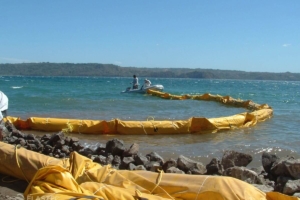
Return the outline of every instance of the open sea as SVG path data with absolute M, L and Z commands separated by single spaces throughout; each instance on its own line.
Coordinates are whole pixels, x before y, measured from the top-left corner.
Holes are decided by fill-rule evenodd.
M 292 155 L 299 159 L 300 151 L 300 82 L 246 80 L 231 80 L 175 79 L 171 78 L 167 79 L 146 77 L 151 80 L 152 84 L 163 84 L 165 92 L 180 95 L 184 94 L 199 95 L 206 93 L 217 94 L 224 96 L 228 95 L 236 99 L 251 100 L 259 104 L 267 104 L 273 108 L 274 114 L 272 118 L 253 127 L 219 132 L 211 134 L 163 135 L 95 135 L 73 134 L 73 136 L 80 138 L 84 145 L 92 147 L 101 143 L 105 143 L 109 140 L 115 138 L 122 139 L 128 149 L 134 142 L 139 144 L 141 153 L 146 154 L 154 151 L 161 155 L 165 160 L 183 155 L 195 160 L 200 161 L 205 165 L 214 157 L 221 159 L 225 150 L 233 150 L 251 154 L 254 158 L 248 167 L 261 165 L 261 155 L 264 150 L 281 156 Z M 19 117 L 24 120 L 30 117 L 46 117 L 76 119 L 110 120 L 114 119 L 143 121 L 148 119 L 161 120 L 185 120 L 194 116 L 210 118 L 228 116 L 247 111 L 246 109 L 230 107 L 214 102 L 194 100 L 168 100 L 144 94 L 120 93 L 128 87 L 133 78 L 73 77 L 35 77 L 13 76 L 0 76 L 0 89 L 9 97 L 9 105 L 8 116 Z M 45 132 L 31 132 L 37 135 L 44 135 Z M 139 82 L 143 83 L 143 78 L 140 77 Z

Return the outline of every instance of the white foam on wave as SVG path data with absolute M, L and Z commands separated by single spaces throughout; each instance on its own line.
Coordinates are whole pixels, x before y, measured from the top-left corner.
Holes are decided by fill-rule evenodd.
M 10 88 L 17 89 L 23 88 L 23 86 L 13 86 Z

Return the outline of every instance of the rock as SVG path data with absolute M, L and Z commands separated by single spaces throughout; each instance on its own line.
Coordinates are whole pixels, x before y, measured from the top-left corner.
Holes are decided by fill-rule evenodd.
M 130 163 L 128 167 L 128 170 L 136 170 L 136 165 L 135 165 L 132 163 Z
M 120 166 L 120 169 L 128 169 L 129 164 L 133 163 L 132 164 L 135 162 L 135 161 L 133 157 L 124 157 L 122 160 L 122 162 Z
M 139 165 L 137 166 L 136 166 L 135 170 L 141 170 L 146 171 L 146 169 L 143 165 Z
M 135 155 L 137 155 L 139 151 L 139 144 L 135 143 L 131 145 L 129 149 L 126 149 L 123 153 L 123 157 L 129 157 Z
M 177 161 L 174 159 L 172 158 L 170 159 L 163 164 L 162 169 L 165 171 L 163 172 L 167 172 L 167 170 L 171 167 L 176 167 L 177 165 Z
M 171 167 L 169 167 L 166 171 L 166 173 L 172 173 L 181 174 L 185 174 L 184 171 L 181 170 L 173 166 Z
M 241 167 L 242 166 L 246 167 L 252 160 L 253 159 L 251 155 L 243 153 L 241 153 L 234 151 L 225 151 L 225 152 L 222 158 L 221 164 L 223 165 L 225 171 L 228 168 L 232 167 L 237 166 Z
M 283 193 L 289 195 L 293 195 L 295 193 L 300 192 L 300 180 L 288 180 L 283 188 Z
M 157 171 L 162 169 L 160 163 L 156 161 L 151 161 L 145 164 L 145 166 L 146 170 L 154 172 L 158 172 Z
M 282 194 L 285 184 L 290 180 L 292 180 L 291 177 L 284 176 L 281 176 L 277 177 L 276 183 L 274 187 L 274 191 L 281 192 Z
M 123 153 L 125 148 L 124 146 L 124 142 L 122 140 L 116 139 L 115 139 L 108 141 L 106 144 L 106 152 L 108 153 L 112 153 L 110 154 L 115 155 L 122 156 Z
M 102 165 L 107 165 L 107 158 L 105 156 L 99 155 L 100 156 L 95 156 L 94 161 L 95 162 L 96 162 Z
M 145 166 L 149 161 L 147 157 L 142 155 L 140 152 L 139 154 L 138 154 L 134 156 L 135 164 L 137 165 L 141 165 Z
M 121 164 L 121 160 L 120 156 L 116 155 L 115 155 L 112 161 L 112 165 L 115 169 L 119 169 L 119 167 Z
M 300 179 L 300 159 L 293 159 L 291 160 L 287 160 L 282 163 L 285 165 L 285 166 L 290 176 L 295 179 Z
M 244 167 L 239 167 L 235 166 L 235 167 L 228 168 L 225 170 L 223 175 L 233 177 L 251 184 L 262 184 L 263 182 L 261 178 L 259 177 L 257 173 Z
M 210 163 L 206 165 L 206 167 L 207 173 L 205 174 L 212 175 L 220 175 L 222 174 L 224 170 L 222 164 L 221 166 L 221 162 L 216 158 L 213 158 L 210 162 Z
M 271 168 L 274 162 L 278 161 L 279 159 L 275 154 L 271 154 L 266 152 L 263 152 L 262 157 L 262 163 L 264 170 L 268 173 L 270 173 Z
M 281 158 L 275 162 L 273 164 L 270 170 L 270 174 L 274 177 L 275 177 L 275 179 L 279 176 L 289 176 L 290 174 L 287 169 L 286 164 L 287 161 L 290 160 L 295 160 L 293 159 L 295 158 L 287 156 L 289 157 L 287 157 Z
M 160 165 L 163 165 L 164 161 L 164 160 L 160 155 L 155 152 L 151 152 L 150 154 L 146 154 L 147 158 L 148 156 L 150 161 L 155 161 L 160 163 Z
M 190 173 L 195 174 L 204 174 L 208 171 L 206 171 L 206 167 L 201 163 L 190 159 L 182 155 L 180 155 L 177 160 L 177 167 L 181 170 L 182 170 L 187 173 L 190 171 Z

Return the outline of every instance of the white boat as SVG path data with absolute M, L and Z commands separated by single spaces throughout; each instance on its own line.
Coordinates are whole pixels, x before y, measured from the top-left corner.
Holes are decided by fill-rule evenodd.
M 159 91 L 162 91 L 164 89 L 163 85 L 152 85 L 150 86 L 142 86 L 142 87 L 137 89 L 133 89 L 130 87 L 126 88 L 126 90 L 121 92 L 124 93 L 146 93 L 148 89 Z

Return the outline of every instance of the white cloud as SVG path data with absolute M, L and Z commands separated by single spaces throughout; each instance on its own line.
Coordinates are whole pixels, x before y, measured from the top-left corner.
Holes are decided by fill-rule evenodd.
M 291 44 L 286 44 L 288 43 L 284 44 L 281 46 L 286 47 L 291 46 Z

